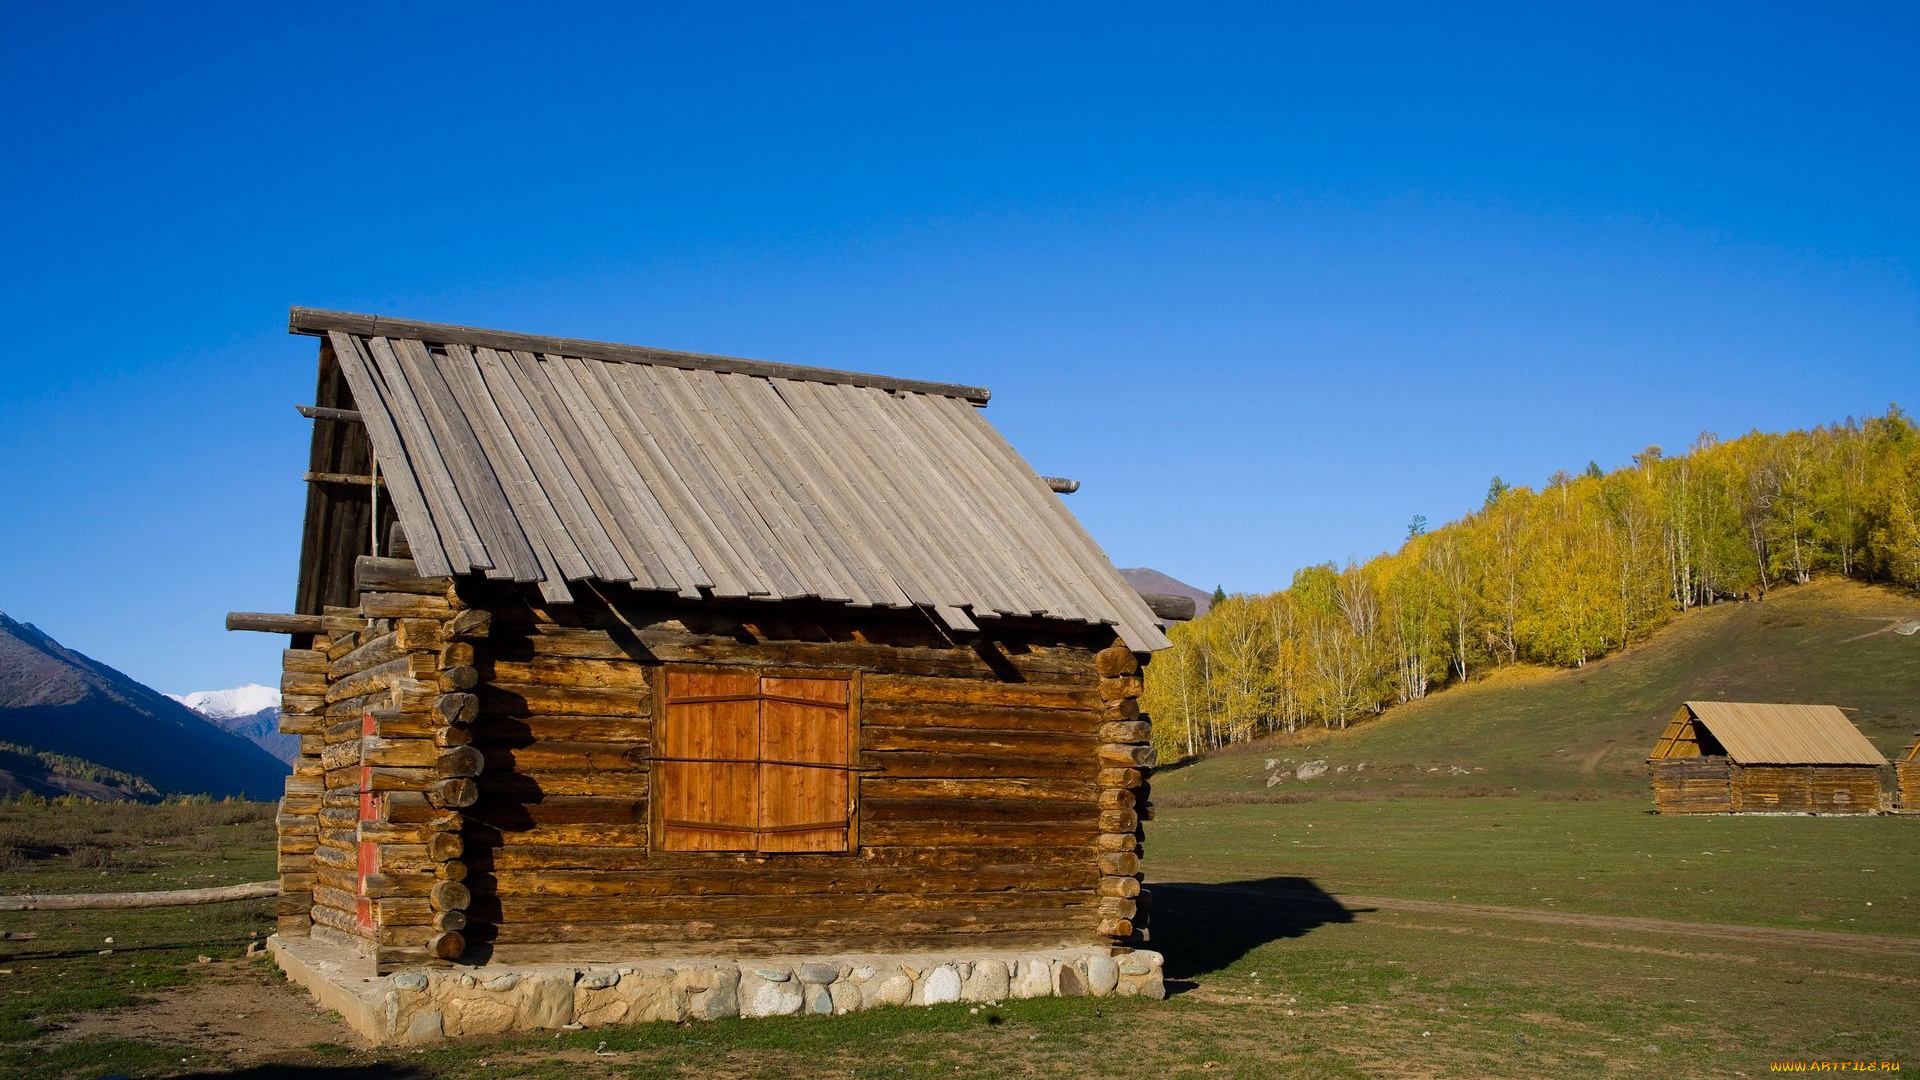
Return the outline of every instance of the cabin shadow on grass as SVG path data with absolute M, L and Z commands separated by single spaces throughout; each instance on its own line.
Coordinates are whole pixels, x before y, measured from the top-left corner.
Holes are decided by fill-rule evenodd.
M 1152 948 L 1164 954 L 1167 985 L 1170 995 L 1193 988 L 1195 977 L 1228 967 L 1253 950 L 1271 942 L 1301 937 L 1326 924 L 1352 922 L 1355 915 L 1371 909 L 1350 909 L 1305 877 L 1271 877 L 1262 879 L 1216 883 L 1150 882 L 1154 913 Z

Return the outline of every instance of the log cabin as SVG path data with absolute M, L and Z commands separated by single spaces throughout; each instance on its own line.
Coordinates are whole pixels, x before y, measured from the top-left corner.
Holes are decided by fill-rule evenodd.
M 381 1042 L 575 1021 L 783 1011 L 953 999 L 949 994 L 1162 993 L 1139 862 L 1153 756 L 1138 703 L 1144 662 L 1166 644 L 1164 616 L 1126 584 L 1057 494 L 1074 485 L 1039 476 L 982 416 L 986 389 L 733 358 L 294 308 L 290 330 L 320 339 L 306 512 L 294 612 L 230 614 L 229 628 L 285 632 L 282 727 L 303 743 L 279 813 L 281 965 L 346 1015 L 356 1007 L 329 971 L 378 980 L 392 1000 L 368 1004 L 363 1032 Z M 488 971 L 572 964 L 580 1000 L 560 1012 L 519 1002 L 491 1025 L 456 1000 Z M 712 965 L 731 986 L 689 1005 L 688 963 Z M 597 999 L 650 971 L 667 981 L 615 1008 Z M 859 956 L 905 956 L 906 988 Z M 790 965 L 738 967 L 750 957 L 788 957 Z
M 1881 811 L 1881 769 L 1888 762 L 1836 706 L 1689 701 L 1683 704 L 1665 728 L 1648 760 L 1657 812 L 1665 814 L 1720 813 L 1770 813 L 1869 814 Z

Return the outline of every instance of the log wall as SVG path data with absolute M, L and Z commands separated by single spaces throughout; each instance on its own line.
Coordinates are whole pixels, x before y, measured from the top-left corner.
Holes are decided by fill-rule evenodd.
M 1663 814 L 1724 813 L 1732 812 L 1731 769 L 1728 759 L 1722 756 L 1695 756 L 1654 759 L 1649 761 L 1656 811 Z
M 383 971 L 400 964 L 450 960 L 462 955 L 468 895 L 459 809 L 477 799 L 476 777 L 485 763 L 466 726 L 477 716 L 473 639 L 485 634 L 489 616 L 465 602 L 448 578 L 417 578 L 411 561 L 362 557 L 356 566 L 358 604 L 324 609 L 323 630 L 305 649 L 288 650 L 283 657 L 283 730 L 300 735 L 303 748 L 282 801 L 280 823 L 281 933 L 310 934 L 354 945 Z
M 1738 812 L 1878 813 L 1880 809 L 1881 784 L 1878 767 L 1869 766 L 1743 766 L 1735 764 L 1730 772 L 1733 809 Z
M 1908 752 L 1906 759 L 1895 764 L 1896 786 L 1899 808 L 1904 813 L 1920 813 L 1920 744 Z
M 1151 762 L 1137 660 L 1105 628 L 1080 631 L 1041 626 L 963 645 L 952 643 L 918 613 L 856 612 L 825 605 L 697 605 L 671 600 L 597 599 L 547 607 L 506 585 L 491 585 L 480 602 L 493 613 L 492 634 L 480 649 L 473 743 L 485 760 L 478 799 L 465 813 L 470 957 L 514 962 L 618 956 L 891 950 L 959 944 L 1004 947 L 1142 939 L 1146 921 L 1139 869 L 1140 820 Z M 861 672 L 855 849 L 845 853 L 658 852 L 652 849 L 648 809 L 655 685 L 664 663 Z

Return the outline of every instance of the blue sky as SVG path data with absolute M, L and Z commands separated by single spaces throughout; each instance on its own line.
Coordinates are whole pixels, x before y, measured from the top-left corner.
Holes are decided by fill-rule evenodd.
M 1393 548 L 1416 512 L 1439 524 L 1476 507 L 1494 473 L 1521 484 L 1713 431 L 1786 430 L 1920 403 L 1920 19 L 1910 5 L 1127 6 L 553 5 L 133 7 L 7 3 L 0 45 L 0 192 L 8 209 L 0 283 L 0 608 L 167 692 L 275 680 L 281 638 L 222 632 L 223 612 L 292 605 L 308 427 L 290 406 L 311 399 L 316 343 L 283 332 L 293 303 L 989 385 L 990 416 L 1041 471 L 1083 480 L 1070 502 L 1120 565 L 1151 565 L 1206 588 L 1277 589 L 1302 565 Z

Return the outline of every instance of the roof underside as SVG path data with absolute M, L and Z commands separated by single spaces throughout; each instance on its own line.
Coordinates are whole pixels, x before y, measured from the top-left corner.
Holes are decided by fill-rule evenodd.
M 1688 701 L 1685 706 L 1705 729 L 1724 747 L 1731 759 L 1742 764 L 1885 765 L 1887 761 L 1835 705 L 1730 703 Z
M 550 602 L 570 600 L 566 581 L 594 580 L 698 598 L 816 599 L 862 607 L 923 608 L 955 630 L 977 629 L 976 618 L 1036 617 L 1112 626 L 1131 649 L 1150 652 L 1168 644 L 1151 612 L 1065 507 L 974 406 L 985 390 L 724 358 L 295 309 L 292 329 L 327 337 L 361 414 L 390 498 L 422 572 L 533 582 Z

